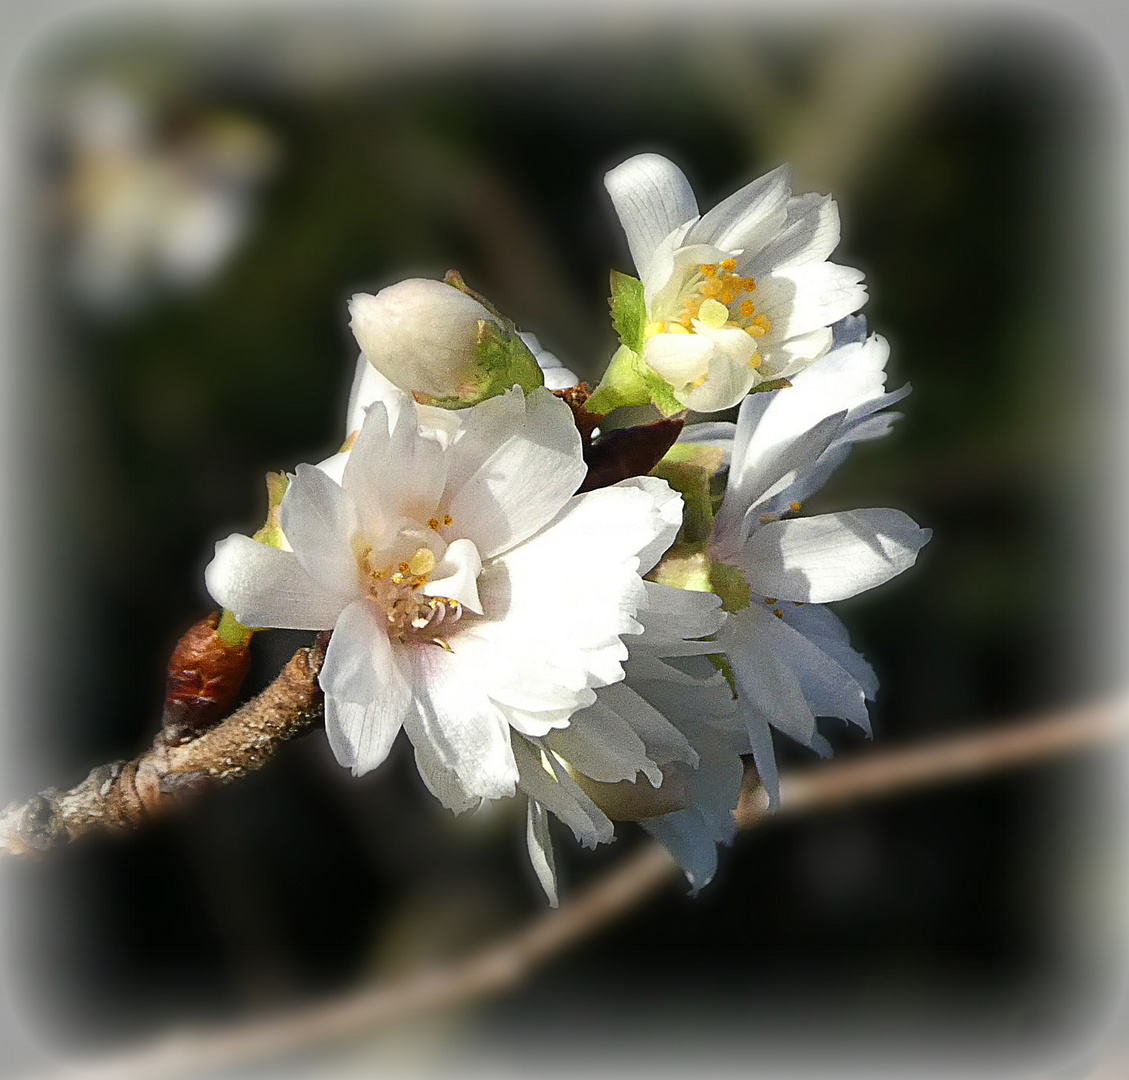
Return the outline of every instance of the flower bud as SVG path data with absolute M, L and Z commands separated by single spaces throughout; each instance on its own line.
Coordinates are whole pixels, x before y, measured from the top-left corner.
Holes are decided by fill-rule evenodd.
M 543 377 L 533 355 L 512 326 L 462 289 L 447 283 L 425 279 L 409 279 L 383 289 L 375 295 L 359 293 L 350 299 L 351 329 L 366 359 L 385 377 L 423 403 L 452 408 L 464 408 L 518 385 L 528 391 L 543 384 Z

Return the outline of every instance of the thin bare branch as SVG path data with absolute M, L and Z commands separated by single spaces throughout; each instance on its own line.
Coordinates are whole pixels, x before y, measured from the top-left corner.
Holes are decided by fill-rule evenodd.
M 264 1062 L 359 1034 L 364 1034 L 517 987 L 530 972 L 632 909 L 676 875 L 677 865 L 662 846 L 649 843 L 618 864 L 611 872 L 558 908 L 538 917 L 510 937 L 466 959 L 257 1020 L 218 1029 L 185 1032 L 100 1062 L 68 1065 L 65 1074 L 96 1080 L 152 1080 Z M 768 816 L 762 791 L 751 781 L 736 812 L 739 828 L 749 830 L 782 813 L 812 812 L 978 776 L 1113 744 L 1129 734 L 1129 700 L 1119 698 L 1004 726 L 978 730 L 907 749 L 867 754 L 854 761 L 826 763 L 787 775 L 781 783 L 781 811 Z
M 232 781 L 266 764 L 287 741 L 309 730 L 322 719 L 322 696 L 317 680 L 327 645 L 322 635 L 311 649 L 299 649 L 274 681 L 262 693 L 227 718 L 190 741 L 170 747 L 159 734 L 151 748 L 130 761 L 120 761 L 95 768 L 82 782 L 65 792 L 50 788 L 27 800 L 10 804 L 0 815 L 0 857 L 44 852 L 92 831 L 132 828 L 203 788 Z

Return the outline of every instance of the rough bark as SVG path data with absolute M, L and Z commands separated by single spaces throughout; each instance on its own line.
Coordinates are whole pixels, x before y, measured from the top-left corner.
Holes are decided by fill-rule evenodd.
M 9 804 L 0 815 L 0 857 L 45 852 L 95 830 L 131 829 L 202 788 L 229 782 L 265 765 L 285 743 L 315 727 L 323 718 L 322 694 L 317 680 L 325 654 L 327 635 L 320 635 L 312 648 L 298 650 L 275 680 L 258 696 L 192 740 L 171 747 L 159 733 L 152 747 L 131 760 L 119 761 L 97 767 L 81 782 L 68 790 L 48 789 L 25 801 Z

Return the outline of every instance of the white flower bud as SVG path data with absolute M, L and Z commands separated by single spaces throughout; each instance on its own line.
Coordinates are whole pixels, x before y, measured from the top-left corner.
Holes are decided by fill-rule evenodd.
M 543 384 L 543 377 L 530 350 L 510 323 L 460 288 L 448 283 L 425 279 L 408 279 L 373 294 L 355 294 L 350 301 L 351 328 L 365 356 L 375 369 L 400 388 L 414 394 L 417 400 L 450 408 L 465 407 L 518 385 L 527 391 Z
M 482 304 L 460 290 L 437 280 L 407 279 L 384 289 L 375 295 L 358 293 L 350 299 L 351 329 L 367 360 L 383 375 L 404 390 L 415 391 L 434 398 L 474 398 L 477 384 L 477 349 L 480 322 L 498 324 Z

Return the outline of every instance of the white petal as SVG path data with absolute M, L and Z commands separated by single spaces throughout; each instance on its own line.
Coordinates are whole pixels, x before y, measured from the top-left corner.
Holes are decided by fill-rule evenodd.
M 712 593 L 698 592 L 662 585 L 648 581 L 644 583 L 646 593 L 646 601 L 636 614 L 643 627 L 643 634 L 636 640 L 639 646 L 650 647 L 657 655 L 672 655 L 664 651 L 668 647 L 677 646 L 686 640 L 703 638 L 717 632 L 726 619 L 725 612 L 721 610 L 721 598 Z
M 715 342 L 710 357 L 706 381 L 698 387 L 677 391 L 675 395 L 681 404 L 696 412 L 715 412 L 737 405 L 749 392 L 758 379 L 758 370 L 749 367 L 745 360 L 735 361 L 732 356 Z M 733 330 L 725 333 L 738 334 L 751 341 L 742 331 Z
M 930 530 L 922 529 L 899 510 L 873 509 L 780 521 L 766 525 L 754 533 L 734 561 L 741 567 L 753 592 L 789 600 L 823 603 L 850 597 L 886 581 L 912 566 L 921 547 L 930 539 Z
M 855 269 L 825 262 L 777 268 L 757 279 L 757 310 L 769 320 L 774 338 L 783 339 L 795 337 L 832 324 L 862 306 L 866 299 L 866 288 L 862 285 L 863 273 Z
M 746 460 L 749 466 L 739 476 L 737 483 L 728 490 L 715 520 L 715 557 L 729 559 L 744 540 L 757 527 L 762 503 L 793 483 L 814 464 L 840 431 L 845 414 L 841 412 L 825 418 L 798 437 L 770 444 L 767 437 L 763 444 L 754 436 L 758 444 L 750 447 Z M 790 393 L 787 389 L 777 393 Z
M 532 866 L 546 894 L 550 906 L 556 908 L 558 904 L 555 863 L 548 825 L 548 813 L 535 799 L 529 798 L 527 804 L 527 845 Z
M 629 249 L 641 279 L 647 277 L 654 254 L 661 243 L 671 232 L 695 218 L 698 212 L 693 192 L 686 177 L 679 168 L 667 159 L 655 154 L 642 154 L 629 159 L 607 173 L 604 181 L 626 235 Z
M 739 798 L 745 768 L 733 738 L 714 731 L 704 724 L 691 724 L 688 733 L 701 762 L 690 778 L 690 805 L 687 809 L 641 822 L 642 826 L 668 848 L 684 871 L 695 892 L 710 881 L 716 868 L 716 843 L 731 843 L 736 830 L 733 814 Z
M 743 271 L 756 277 L 775 268 L 826 260 L 837 246 L 840 236 L 840 222 L 837 206 L 830 196 L 809 193 L 790 198 L 786 206 L 786 219 L 782 228 L 754 258 L 746 263 Z
M 638 550 L 637 554 L 639 561 L 638 571 L 640 575 L 648 573 L 666 552 L 674 541 L 682 525 L 683 513 L 683 498 L 666 481 L 652 476 L 637 476 L 620 481 L 612 487 L 620 490 L 635 489 L 644 492 L 651 500 L 649 516 L 656 530 L 653 539 Z
M 341 611 L 357 595 L 348 589 L 332 590 L 306 573 L 295 555 L 262 544 L 242 535 L 234 534 L 216 544 L 216 554 L 205 570 L 206 586 L 211 596 L 246 626 L 317 630 L 330 629 Z
M 542 387 L 525 396 L 516 388 L 463 412 L 463 432 L 452 448 L 443 505 L 454 520 L 456 534 L 473 540 L 484 561 L 521 542 L 552 520 L 586 476 L 578 432 L 569 406 Z
M 464 607 L 478 614 L 483 614 L 476 583 L 482 568 L 482 563 L 476 547 L 470 540 L 458 539 L 449 545 L 442 560 L 435 568 L 430 579 L 420 590 L 425 595 L 433 597 L 445 597 L 456 601 Z
M 789 613 L 797 610 L 792 604 L 780 604 L 781 618 L 775 617 L 768 606 L 754 602 L 748 615 L 759 622 L 757 647 L 771 651 L 779 667 L 790 670 L 813 716 L 837 716 L 855 724 L 869 732 L 869 721 L 863 688 L 846 669 L 790 623 Z M 805 742 L 811 745 L 810 732 L 806 732 Z
M 642 361 L 678 391 L 708 374 L 714 344 L 705 336 L 698 334 L 682 334 L 658 333 L 646 340 L 642 355 Z
M 790 166 L 783 165 L 748 184 L 707 212 L 685 237 L 686 244 L 711 242 L 724 250 L 742 249 L 746 260 L 759 252 L 784 226 L 787 216 L 786 207 L 790 192 Z
M 766 624 L 766 620 L 777 621 L 763 605 L 753 605 L 729 621 L 723 635 L 726 650 L 739 692 L 739 706 L 744 712 L 752 711 L 797 741 L 809 746 L 817 733 L 815 719 L 787 658 L 774 652 L 775 628 Z
M 473 809 L 481 805 L 481 800 L 467 793 L 456 774 L 442 763 L 437 752 L 420 727 L 414 710 L 409 710 L 404 722 L 404 728 L 413 744 L 416 766 L 425 785 L 432 794 L 443 806 L 457 814 Z
M 359 591 L 358 579 L 359 569 L 350 545 L 357 523 L 355 507 L 346 492 L 321 470 L 304 464 L 299 465 L 284 494 L 279 509 L 279 523 L 293 551 L 308 574 L 334 591 Z
M 871 665 L 851 647 L 848 633 L 844 625 L 830 609 L 821 605 L 805 604 L 798 606 L 788 604 L 783 606 L 784 619 L 817 646 L 850 674 L 861 687 L 867 699 L 873 700 L 878 690 L 878 679 Z
M 379 400 L 391 411 L 399 408 L 404 393 L 378 371 L 365 357 L 363 352 L 358 358 L 348 402 L 345 429 L 346 438 L 361 428 L 368 408 Z
M 509 726 L 487 697 L 478 674 L 467 666 L 459 657 L 436 646 L 423 646 L 404 649 L 413 671 L 415 717 L 404 724 L 412 741 L 427 740 L 442 766 L 454 772 L 468 795 L 486 799 L 508 797 L 514 793 L 517 773 L 510 745 Z
M 411 685 L 402 665 L 403 658 L 389 640 L 382 613 L 365 598 L 353 602 L 341 614 L 334 628 L 319 679 L 326 696 L 326 730 L 330 745 L 339 763 L 350 768 L 356 776 L 378 767 L 385 759 L 408 710 L 411 699 Z
M 612 823 L 556 762 L 554 772 L 547 771 L 542 762 L 541 750 L 516 733 L 513 737 L 513 755 L 517 765 L 520 788 L 568 825 L 581 845 L 594 848 L 598 843 L 613 841 L 614 829 Z
M 772 330 L 759 342 L 759 352 L 764 362 L 759 372 L 763 378 L 790 378 L 827 353 L 833 343 L 833 334 L 830 328 L 822 327 L 808 333 L 781 340 Z
M 391 416 L 384 402 L 376 402 L 369 409 L 344 470 L 343 486 L 355 502 L 366 539 L 378 542 L 403 518 L 425 523 L 434 513 L 447 476 L 447 460 L 438 441 L 420 434 L 415 406 L 404 397 L 395 415 Z
M 545 387 L 550 390 L 558 390 L 567 389 L 577 385 L 579 379 L 557 356 L 542 347 L 535 334 L 519 331 L 518 335 L 533 355 L 543 375 Z

